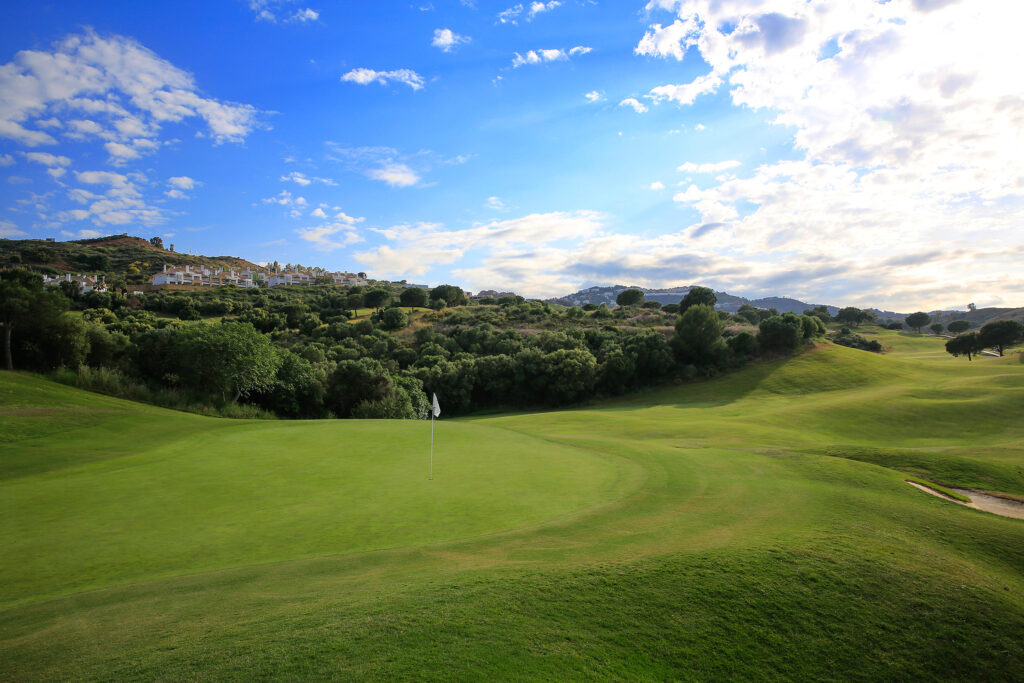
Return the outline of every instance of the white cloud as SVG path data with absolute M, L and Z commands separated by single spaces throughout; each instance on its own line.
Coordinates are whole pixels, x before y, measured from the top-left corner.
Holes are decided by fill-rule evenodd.
M 292 21 L 302 23 L 313 21 L 317 21 L 319 18 L 319 13 L 313 9 L 305 8 L 294 13 L 289 20 Z
M 590 53 L 593 49 L 592 47 L 584 46 L 574 46 L 569 51 L 569 56 L 584 55 Z
M 306 207 L 308 206 L 308 201 L 302 196 L 294 196 L 287 190 L 283 190 L 274 196 L 261 199 L 261 203 L 266 204 L 275 204 L 289 209 L 289 215 L 293 218 L 298 218 L 302 216 Z
M 461 44 L 470 43 L 471 38 L 454 33 L 451 29 L 435 29 L 431 45 L 438 48 L 447 53 L 452 51 L 456 47 Z
M 166 220 L 160 209 L 147 203 L 137 183 L 146 180 L 142 174 L 134 173 L 128 175 L 105 171 L 85 171 L 75 173 L 76 180 L 83 184 L 93 186 L 106 186 L 97 191 L 81 188 L 70 188 L 66 194 L 70 200 L 87 208 L 61 211 L 56 216 L 57 221 L 90 219 L 96 225 L 116 225 L 139 224 L 150 226 L 158 224 Z
M 585 98 L 586 98 L 588 102 L 595 103 L 603 100 L 603 96 L 601 92 L 595 90 L 585 94 Z
M 104 184 L 119 188 L 125 187 L 131 185 L 125 175 L 118 173 L 103 171 L 86 171 L 84 172 L 76 172 L 78 181 L 87 184 Z
M 318 207 L 311 212 L 310 215 L 318 218 L 325 219 L 327 218 L 327 214 L 323 210 L 323 209 Z
M 71 161 L 67 156 L 60 156 L 48 153 L 34 152 L 21 153 L 30 161 L 40 164 L 53 167 L 56 166 L 66 166 L 70 165 Z
M 388 71 L 377 71 L 366 68 L 357 68 L 348 72 L 341 77 L 342 81 L 350 82 L 365 85 L 376 82 L 383 85 L 390 81 L 404 84 L 415 90 L 423 88 L 424 78 L 411 69 L 400 69 Z
M 7 221 L 0 220 L 0 237 L 9 238 L 27 234 L 18 229 L 14 223 Z
M 508 208 L 505 204 L 499 197 L 495 196 L 491 196 L 486 199 L 485 206 L 488 208 L 499 211 L 504 211 Z
M 653 181 L 649 186 L 649 190 L 659 191 L 665 189 L 665 184 L 660 181 Z
M 383 181 L 392 186 L 403 187 L 414 185 L 420 181 L 420 177 L 411 169 L 406 165 L 402 163 L 393 163 L 381 168 L 372 169 L 367 172 L 368 176 L 373 179 Z
M 374 250 L 355 254 L 356 259 L 384 277 L 421 276 L 436 266 L 455 263 L 471 250 L 481 250 L 485 253 L 513 251 L 545 245 L 545 250 L 556 244 L 573 242 L 597 235 L 604 225 L 605 216 L 597 212 L 581 210 L 528 215 L 519 218 L 488 222 L 464 229 L 447 230 L 437 223 L 422 223 L 415 225 L 401 225 L 375 230 L 395 246 L 386 243 Z M 525 260 L 515 269 L 518 273 L 525 267 L 540 269 L 545 267 L 543 263 Z
M 289 4 L 294 0 L 249 0 L 249 7 L 254 12 L 256 20 L 276 23 L 280 17 L 290 9 Z M 319 12 L 310 8 L 304 8 L 287 15 L 286 22 L 299 23 L 313 22 L 319 20 Z
M 174 199 L 186 199 L 189 197 L 184 192 L 178 189 L 173 188 L 168 190 L 163 193 L 168 197 Z
M 681 105 L 688 105 L 693 103 L 698 96 L 715 91 L 722 83 L 722 78 L 713 72 L 696 78 L 691 83 L 659 86 L 652 89 L 648 97 L 657 102 L 665 100 L 674 101 Z
M 297 172 L 293 172 L 285 176 L 281 176 L 280 180 L 284 182 L 294 182 L 302 186 L 308 186 L 315 182 L 333 186 L 338 184 L 331 179 L 316 177 L 309 177 L 304 174 Z
M 363 241 L 363 239 L 349 222 L 343 221 L 338 223 L 306 228 L 296 231 L 300 238 L 312 244 L 315 249 L 322 251 L 331 251 L 346 246 Z M 352 219 L 360 222 L 363 219 Z
M 686 49 L 693 44 L 690 39 L 692 32 L 691 24 L 677 20 L 671 25 L 663 28 L 661 24 L 655 24 L 645 34 L 635 49 L 634 54 L 663 57 L 673 56 L 677 61 L 682 61 Z
M 55 179 L 59 179 L 61 177 L 66 174 L 66 169 L 61 167 L 52 167 L 45 170 L 49 175 Z
M 119 36 L 104 38 L 91 31 L 59 41 L 51 51 L 25 50 L 17 53 L 13 61 L 0 67 L 0 137 L 6 137 L 28 146 L 55 144 L 56 138 L 38 127 L 54 130 L 60 127 L 60 117 L 72 117 L 79 112 L 89 113 L 90 119 L 78 119 L 70 134 L 80 139 L 96 137 L 124 146 L 113 148 L 116 153 L 151 151 L 137 142 L 155 137 L 163 125 L 195 118 L 205 121 L 210 135 L 218 142 L 243 140 L 257 125 L 257 110 L 249 105 L 222 102 L 200 95 L 192 76 L 130 39 Z
M 677 167 L 678 171 L 690 173 L 706 174 L 717 173 L 741 166 L 741 162 L 734 160 L 721 161 L 721 162 L 697 164 L 692 162 L 686 162 Z
M 508 23 L 515 24 L 522 13 L 524 8 L 523 8 L 522 4 L 517 4 L 502 11 L 497 16 L 499 23 Z
M 12 165 L 16 162 L 13 156 L 9 154 L 0 154 L 0 167 L 7 167 Z
M 530 50 L 524 54 L 515 53 L 512 63 L 513 68 L 517 68 L 524 65 L 534 65 L 548 62 L 568 60 L 570 55 L 585 54 L 591 50 L 590 48 L 579 47 L 575 47 L 568 51 L 561 49 L 544 49 Z
M 563 4 L 560 0 L 550 0 L 547 2 L 535 1 L 528 3 L 524 8 L 524 4 L 516 4 L 500 12 L 497 16 L 498 22 L 504 24 L 517 24 L 520 18 L 524 18 L 528 21 L 532 21 L 538 14 L 551 11 L 559 7 Z
M 558 7 L 562 4 L 559 0 L 549 0 L 549 2 L 535 1 L 529 4 L 528 14 L 531 19 L 540 13 L 550 11 Z
M 167 182 L 174 187 L 183 190 L 191 190 L 196 187 L 197 183 L 193 178 L 186 176 L 179 176 L 175 177 L 170 177 Z
M 951 297 L 993 300 L 1024 289 L 1018 274 L 1002 254 L 1023 252 L 1019 228 L 1024 202 L 1024 164 L 1017 133 L 1024 124 L 1024 88 L 1016 45 L 1024 8 L 1012 3 L 990 14 L 967 2 L 811 3 L 770 0 L 754 3 L 743 0 L 660 0 L 649 7 L 675 10 L 679 19 L 670 26 L 655 25 L 640 39 L 636 53 L 677 60 L 697 51 L 711 70 L 686 84 L 658 86 L 650 91 L 651 100 L 689 105 L 702 94 L 724 90 L 734 106 L 772 112 L 773 122 L 791 127 L 797 159 L 761 165 L 748 179 L 721 175 L 709 188 L 688 187 L 674 198 L 694 208 L 702 218 L 685 233 L 766 265 L 767 273 L 776 252 L 808 265 L 810 273 L 833 273 L 799 282 L 779 270 L 759 280 L 764 287 L 810 292 L 820 301 L 832 291 L 834 300 L 907 309 L 949 306 Z M 679 170 L 712 173 L 725 169 L 690 163 Z
M 620 101 L 618 107 L 630 107 L 637 113 L 643 114 L 649 110 L 645 105 L 634 98 L 627 98 Z

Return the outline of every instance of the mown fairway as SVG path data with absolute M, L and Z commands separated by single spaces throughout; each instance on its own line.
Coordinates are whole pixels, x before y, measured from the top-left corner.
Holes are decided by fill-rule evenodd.
M 414 678 L 418 679 L 769 678 L 1021 680 L 1024 676 L 1024 522 L 967 509 L 922 493 L 902 482 L 903 472 L 944 484 L 1024 495 L 1024 368 L 1016 359 L 952 360 L 937 339 L 885 332 L 877 336 L 893 349 L 885 356 L 831 346 L 699 384 L 667 388 L 586 409 L 438 422 L 434 481 L 426 481 L 429 424 L 394 421 L 253 422 L 220 420 L 166 411 L 73 390 L 28 376 L 0 376 L 0 679 Z

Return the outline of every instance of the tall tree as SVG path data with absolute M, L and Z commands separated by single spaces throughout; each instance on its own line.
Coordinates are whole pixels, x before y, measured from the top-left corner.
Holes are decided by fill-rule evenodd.
M 644 299 L 644 294 L 641 290 L 632 288 L 630 289 L 626 289 L 619 293 L 615 300 L 618 306 L 628 306 L 639 305 Z
M 680 302 L 680 311 L 684 312 L 688 309 L 694 306 L 701 305 L 707 306 L 713 309 L 717 301 L 717 297 L 710 288 L 696 286 L 691 288 Z
M 1024 325 L 1014 320 L 1001 320 L 988 323 L 982 327 L 979 333 L 979 339 L 982 345 L 987 348 L 996 348 L 1000 356 L 1004 356 L 1004 348 L 1013 344 L 1024 335 Z
M 959 334 L 969 329 L 971 324 L 965 320 L 959 320 L 950 322 L 947 326 L 948 331 L 954 334 Z
M 391 298 L 391 294 L 389 291 L 382 289 L 374 289 L 366 292 L 363 297 L 367 307 L 374 308 L 380 310 Z
M 676 335 L 673 340 L 673 345 L 681 361 L 697 365 L 713 365 L 718 358 L 718 354 L 723 346 L 722 333 L 724 329 L 724 324 L 712 307 L 705 304 L 698 304 L 688 308 L 680 317 L 675 327 Z
M 922 328 L 930 323 L 931 319 L 927 313 L 921 312 L 916 312 L 908 316 L 905 320 L 907 325 L 918 333 L 920 333 Z
M 945 344 L 946 351 L 955 357 L 962 355 L 966 355 L 969 361 L 972 360 L 972 356 L 980 352 L 984 347 L 979 338 L 977 333 L 961 334 Z
M 854 307 L 845 307 L 836 313 L 835 320 L 842 323 L 856 327 L 863 322 L 869 321 L 875 317 L 873 313 Z
M 425 308 L 428 303 L 429 295 L 427 290 L 420 288 L 411 287 L 402 291 L 399 298 L 401 305 L 414 308 L 419 307 Z
M 0 323 L 3 327 L 5 363 L 7 370 L 13 370 L 12 340 L 14 328 L 18 327 L 47 324 L 57 319 L 68 307 L 67 299 L 57 290 L 44 291 L 42 276 L 20 269 L 0 271 Z

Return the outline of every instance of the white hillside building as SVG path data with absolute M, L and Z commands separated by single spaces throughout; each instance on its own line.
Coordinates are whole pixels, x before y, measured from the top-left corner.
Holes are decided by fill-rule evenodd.
M 252 288 L 257 287 L 256 278 L 263 274 L 259 271 L 214 269 L 187 265 L 169 267 L 165 264 L 163 272 L 159 273 L 152 278 L 152 285 L 184 285 L 218 287 L 231 284 L 241 288 Z
M 94 277 L 78 274 L 72 274 L 68 273 L 63 275 L 52 277 L 44 276 L 44 286 L 49 287 L 59 287 L 61 282 L 75 282 L 79 284 L 81 293 L 87 293 L 94 290 L 102 292 L 106 290 L 105 279 L 103 276 Z

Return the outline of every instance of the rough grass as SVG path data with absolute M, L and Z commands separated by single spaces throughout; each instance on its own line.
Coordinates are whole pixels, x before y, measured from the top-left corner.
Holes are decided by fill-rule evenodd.
M 1014 360 L 953 360 L 933 337 L 863 329 L 891 349 L 884 356 L 827 345 L 799 357 L 758 365 L 714 380 L 662 389 L 579 410 L 439 421 L 434 481 L 426 481 L 426 424 L 411 422 L 273 422 L 217 420 L 133 404 L 17 375 L 0 375 L 0 450 L 0 678 L 9 679 L 565 679 L 904 679 L 1020 680 L 1024 670 L 1024 522 L 945 503 L 902 483 L 907 474 L 947 485 L 1024 493 L 1024 368 Z

